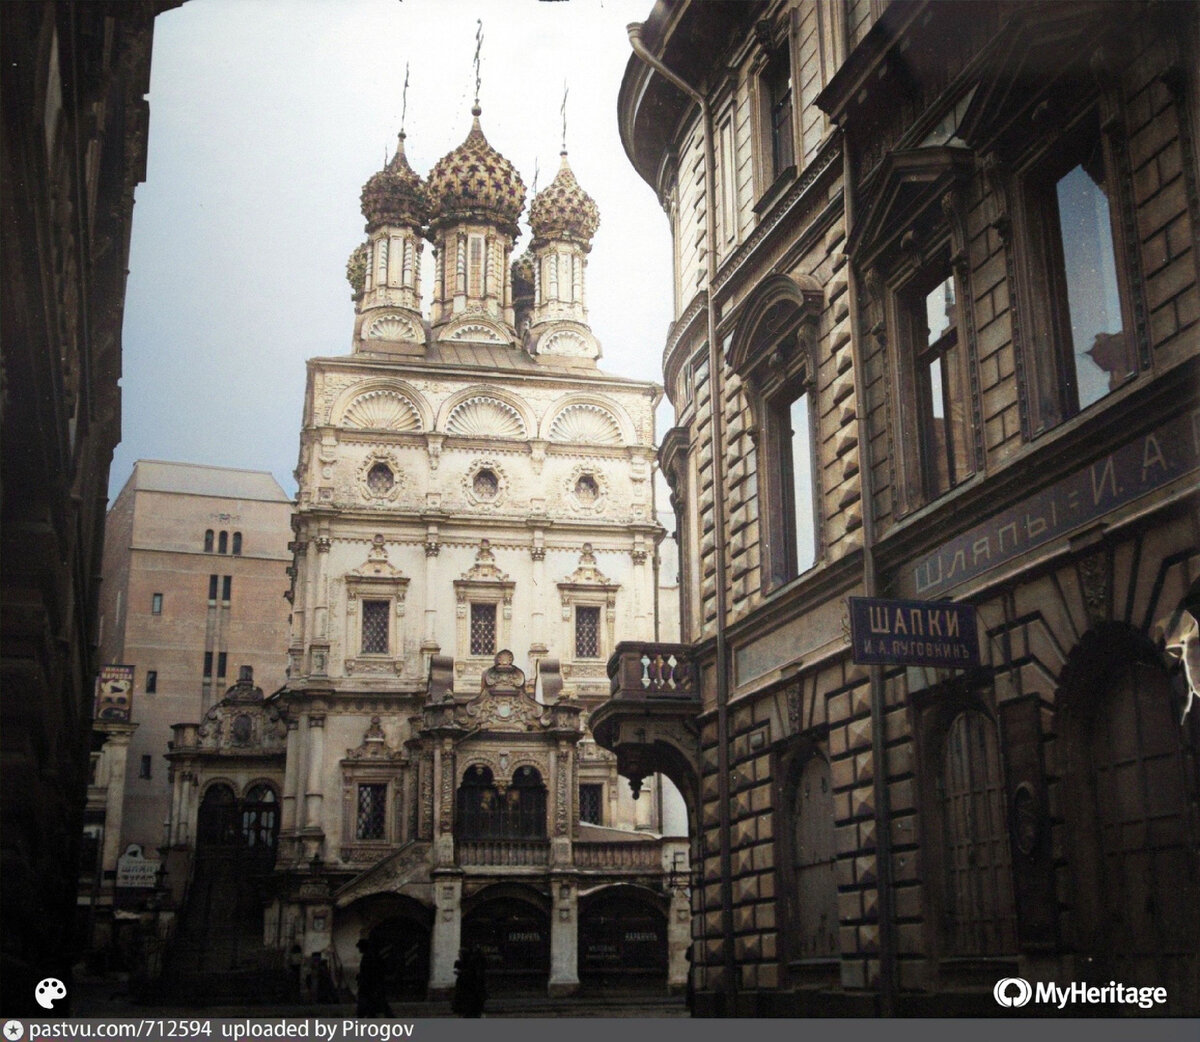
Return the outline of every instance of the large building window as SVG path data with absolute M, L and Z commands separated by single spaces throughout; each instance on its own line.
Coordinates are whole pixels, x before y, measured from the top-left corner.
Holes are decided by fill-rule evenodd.
M 1097 113 L 1091 112 L 1024 177 L 1025 237 L 1030 277 L 1028 285 L 1032 313 L 1031 362 L 1037 382 L 1035 428 L 1050 427 L 1097 402 L 1137 373 L 1134 339 L 1125 316 L 1114 236 L 1115 179 L 1110 175 Z
M 817 443 L 817 411 L 814 407 L 817 338 L 824 297 L 821 287 L 809 276 L 796 280 L 781 276 L 766 281 L 745 310 L 745 317 L 732 336 L 727 357 L 732 368 L 743 378 L 755 423 L 755 467 L 758 477 L 758 519 L 762 540 L 762 585 L 767 591 L 786 584 L 814 566 L 821 555 L 819 473 L 814 464 L 814 447 Z
M 470 654 L 474 656 L 494 655 L 496 651 L 497 624 L 495 603 L 477 603 L 470 604 Z
M 215 575 L 209 575 L 208 586 L 208 602 L 215 602 L 217 597 L 219 576 Z
M 225 554 L 228 552 L 228 531 L 220 531 L 218 538 L 218 553 Z
M 361 654 L 387 655 L 389 651 L 389 602 L 385 600 L 362 600 L 362 611 Z
M 789 49 L 786 42 L 773 52 L 762 74 L 762 81 L 767 119 L 767 141 L 771 163 L 770 172 L 772 180 L 780 176 L 789 168 L 795 165 L 792 75 Z
M 210 529 L 211 530 L 206 530 L 204 537 L 204 553 L 212 553 L 214 548 L 214 531 Z
M 784 583 L 810 568 L 816 560 L 815 527 L 813 521 L 815 511 L 812 463 L 812 428 L 808 395 L 803 385 L 790 385 L 768 400 L 766 414 L 767 455 L 770 507 L 768 523 L 772 586 Z
M 539 770 L 527 765 L 518 768 L 502 795 L 489 768 L 476 764 L 468 769 L 458 790 L 456 830 L 461 839 L 500 838 L 542 838 L 546 836 L 546 789 Z
M 947 263 L 938 265 L 910 284 L 901 297 L 903 332 L 908 351 L 912 397 L 916 421 L 916 457 L 924 499 L 936 498 L 964 480 L 970 472 L 964 410 L 968 401 L 958 329 L 958 293 Z
M 235 555 L 241 555 L 242 551 L 242 544 L 243 538 L 241 532 L 234 532 L 232 542 L 232 553 Z

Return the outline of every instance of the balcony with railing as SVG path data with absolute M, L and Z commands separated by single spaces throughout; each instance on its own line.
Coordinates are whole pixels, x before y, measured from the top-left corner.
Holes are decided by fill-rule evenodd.
M 617 755 L 619 772 L 629 779 L 636 799 L 643 779 L 652 773 L 663 773 L 673 781 L 693 808 L 697 793 L 699 752 L 695 719 L 702 707 L 700 676 L 691 645 L 653 642 L 620 642 L 608 662 L 607 670 L 610 680 L 610 698 L 592 712 L 590 722 L 596 741 Z
M 550 845 L 548 839 L 478 838 L 467 839 L 459 838 L 456 843 L 457 859 L 461 867 L 544 867 L 549 865 Z

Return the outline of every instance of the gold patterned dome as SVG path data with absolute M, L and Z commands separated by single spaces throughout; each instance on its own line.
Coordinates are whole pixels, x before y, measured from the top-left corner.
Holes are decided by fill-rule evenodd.
M 567 153 L 562 151 L 559 171 L 553 181 L 531 201 L 529 222 L 535 237 L 539 239 L 568 238 L 589 244 L 599 225 L 600 218 L 597 204 L 579 185 L 567 161 Z
M 511 269 L 514 292 L 518 286 L 527 286 L 530 293 L 532 293 L 534 281 L 534 260 L 531 250 L 527 249 L 521 256 L 512 262 Z
M 517 222 L 525 203 L 525 186 L 514 166 L 488 144 L 479 122 L 480 108 L 476 106 L 472 109 L 473 123 L 470 133 L 462 144 L 436 163 L 429 176 L 429 188 L 433 223 L 472 218 L 499 223 L 514 237 L 519 233 Z
M 425 183 L 408 164 L 404 150 L 405 133 L 400 131 L 396 153 L 386 167 L 372 176 L 364 186 L 361 197 L 362 212 L 368 223 L 368 232 L 384 225 L 409 225 L 421 228 L 429 217 L 429 199 Z

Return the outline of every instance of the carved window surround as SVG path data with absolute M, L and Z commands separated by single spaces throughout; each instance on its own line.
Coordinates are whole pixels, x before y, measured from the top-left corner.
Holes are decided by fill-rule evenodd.
M 376 535 L 370 556 L 363 567 L 346 576 L 345 648 L 354 653 L 345 659 L 345 673 L 376 673 L 397 674 L 403 671 L 405 653 L 405 628 L 402 621 L 406 611 L 406 596 L 409 579 L 388 563 L 382 536 Z M 362 651 L 363 633 L 361 605 L 364 600 L 383 601 L 388 604 L 388 654 L 369 654 Z

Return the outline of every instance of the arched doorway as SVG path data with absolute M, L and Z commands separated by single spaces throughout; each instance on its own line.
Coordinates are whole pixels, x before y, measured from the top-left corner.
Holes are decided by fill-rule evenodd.
M 279 820 L 278 796 L 273 787 L 264 782 L 253 783 L 239 800 L 231 784 L 216 781 L 205 790 L 198 812 L 195 866 L 171 959 L 176 970 L 206 971 L 239 969 L 262 945 L 264 889 L 274 867 Z
M 387 994 L 389 999 L 424 999 L 427 990 L 430 966 L 430 930 L 427 925 L 407 916 L 392 916 L 377 924 L 369 933 L 370 940 L 377 945 L 385 966 Z
M 1195 945 L 1200 932 L 1200 868 L 1196 853 L 1198 841 L 1194 809 L 1200 782 L 1197 764 L 1197 722 L 1192 718 L 1181 723 L 1182 698 L 1151 646 L 1125 627 L 1107 627 L 1084 638 L 1064 675 L 1062 734 L 1065 749 L 1064 804 L 1071 875 L 1072 943 L 1091 964 L 1090 977 L 1168 989 L 1168 1013 L 1193 1011 L 1200 996 Z
M 668 959 L 667 914 L 648 894 L 644 897 L 628 890 L 611 888 L 589 895 L 580 905 L 578 966 L 581 983 L 590 986 L 618 986 L 664 990 L 667 982 Z
M 531 894 L 529 899 L 504 888 L 508 891 L 474 904 L 464 912 L 461 934 L 461 945 L 467 949 L 478 947 L 487 960 L 488 988 L 493 995 L 505 989 L 544 990 L 549 979 L 550 961 L 550 925 L 547 911 Z

